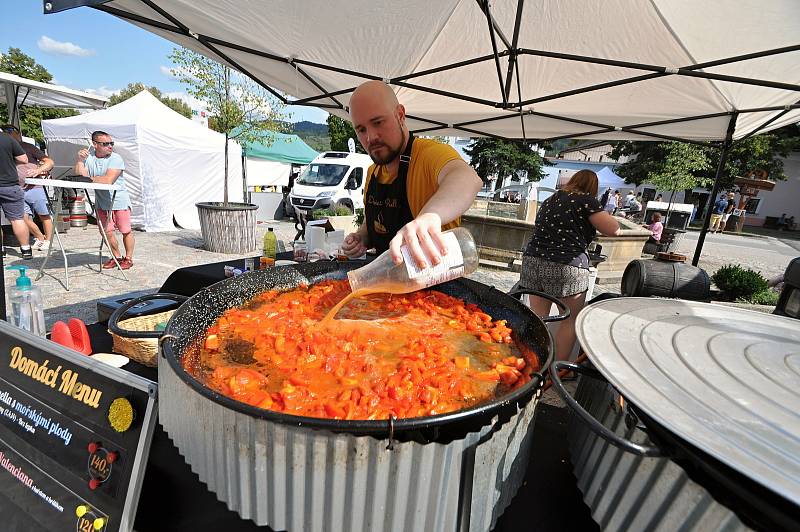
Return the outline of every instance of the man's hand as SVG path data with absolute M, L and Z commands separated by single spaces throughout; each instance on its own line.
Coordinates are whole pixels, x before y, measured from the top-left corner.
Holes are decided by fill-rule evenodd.
M 356 232 L 347 235 L 344 240 L 341 249 L 343 253 L 352 259 L 363 256 L 367 252 L 366 240 L 360 233 Z
M 435 265 L 441 263 L 441 256 L 447 253 L 447 248 L 441 236 L 441 217 L 435 213 L 426 213 L 420 215 L 402 228 L 390 242 L 389 250 L 392 260 L 397 264 L 403 263 L 403 258 L 400 249 L 403 244 L 407 245 L 412 257 L 419 267 L 426 268 L 428 264 Z
M 25 168 L 23 168 L 21 173 L 22 173 L 24 178 L 32 178 L 40 174 L 41 171 L 40 171 L 39 167 L 29 165 L 29 167 Z
M 78 152 L 78 158 L 80 162 L 85 162 L 89 155 L 89 150 L 86 148 L 82 149 Z

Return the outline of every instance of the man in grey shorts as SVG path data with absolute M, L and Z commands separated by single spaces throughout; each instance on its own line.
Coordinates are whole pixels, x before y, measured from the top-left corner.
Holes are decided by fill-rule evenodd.
M 19 179 L 16 164 L 24 164 L 28 162 L 27 156 L 21 146 L 4 130 L 0 137 L 0 207 L 11 224 L 13 232 L 19 241 L 21 254 L 24 259 L 32 259 L 32 251 L 29 245 L 29 233 L 24 220 L 24 193 L 19 184 Z
M 23 187 L 25 199 L 25 222 L 30 232 L 35 237 L 31 247 L 35 250 L 47 251 L 50 245 L 50 241 L 53 231 L 53 224 L 43 187 L 39 185 L 29 185 Z M 18 142 L 26 153 L 29 163 L 38 165 L 36 177 L 46 177 L 54 166 L 54 161 L 35 145 L 23 141 L 19 129 L 10 124 L 3 125 L 2 129 Z M 33 219 L 34 214 L 39 216 L 44 230 L 43 234 Z M 29 175 L 25 177 L 35 177 Z

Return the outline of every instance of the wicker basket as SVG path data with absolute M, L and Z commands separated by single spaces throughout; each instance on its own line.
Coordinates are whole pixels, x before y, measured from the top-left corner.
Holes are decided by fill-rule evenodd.
M 117 334 L 109 330 L 113 340 L 113 352 L 122 354 L 139 363 L 151 367 L 157 367 L 156 357 L 158 352 L 158 338 L 139 338 Z M 122 320 L 118 322 L 119 328 L 128 331 L 150 332 L 155 330 L 156 324 L 170 320 L 169 319 L 175 311 L 175 309 L 155 314 Z
M 182 302 L 186 300 L 185 296 L 173 294 L 155 293 L 130 300 L 112 313 L 109 322 L 108 332 L 112 336 L 114 352 L 124 355 L 137 362 L 146 366 L 157 367 L 158 341 L 163 332 L 155 330 L 156 325 L 169 320 L 176 309 L 173 309 L 154 314 L 130 318 L 122 319 L 128 310 L 139 303 L 155 299 L 166 299 L 178 302 Z

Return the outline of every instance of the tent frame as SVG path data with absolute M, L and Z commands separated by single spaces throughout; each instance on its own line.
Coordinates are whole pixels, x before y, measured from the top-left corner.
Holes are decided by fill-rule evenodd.
M 538 139 L 544 143 L 566 138 L 585 138 L 611 132 L 621 132 L 663 141 L 676 141 L 720 149 L 720 162 L 716 174 L 712 197 L 717 193 L 728 152 L 734 143 L 732 136 L 737 118 L 744 114 L 780 111 L 737 142 L 741 141 L 764 129 L 791 110 L 800 109 L 800 99 L 791 105 L 751 108 L 622 126 L 600 123 L 535 111 L 535 104 L 570 96 L 598 91 L 611 87 L 631 84 L 669 75 L 699 78 L 800 92 L 800 85 L 706 72 L 701 69 L 781 54 L 800 51 L 800 44 L 765 50 L 678 67 L 665 66 L 518 47 L 518 38 L 525 0 L 518 0 L 513 35 L 510 41 L 499 28 L 492 16 L 489 0 L 475 0 L 485 17 L 493 50 L 491 54 L 387 79 L 376 75 L 291 57 L 283 57 L 210 36 L 193 32 L 175 16 L 157 5 L 155 0 L 139 0 L 173 25 L 104 5 L 110 0 L 44 0 L 44 13 L 52 13 L 81 6 L 87 6 L 129 21 L 194 39 L 212 54 L 253 80 L 284 104 L 311 106 L 327 109 L 349 111 L 336 97 L 354 91 L 356 86 L 336 91 L 328 91 L 305 70 L 304 66 L 340 73 L 367 80 L 382 80 L 388 84 L 478 104 L 494 109 L 508 110 L 508 116 L 498 116 L 451 124 L 407 114 L 410 119 L 430 123 L 431 127 L 414 129 L 414 133 L 425 133 L 444 128 L 460 130 L 472 135 L 514 140 L 472 127 L 498 120 L 519 119 L 524 122 L 524 116 L 535 116 L 587 126 L 583 132 Z M 518 57 L 528 55 L 641 70 L 643 74 L 530 99 L 522 100 L 519 82 Z M 494 61 L 498 80 L 500 99 L 493 101 L 415 84 L 407 81 L 417 77 L 448 71 L 486 61 Z M 321 91 L 318 95 L 292 100 L 267 85 L 222 51 L 220 46 L 273 61 L 288 64 Z M 731 117 L 725 138 L 714 141 L 703 141 L 643 131 L 645 127 L 723 117 Z M 711 208 L 710 204 L 692 263 L 697 265 L 709 223 Z M 516 73 L 518 99 L 511 101 L 511 86 Z M 508 56 L 508 67 L 504 78 L 500 61 Z M 523 140 L 528 140 L 522 123 Z

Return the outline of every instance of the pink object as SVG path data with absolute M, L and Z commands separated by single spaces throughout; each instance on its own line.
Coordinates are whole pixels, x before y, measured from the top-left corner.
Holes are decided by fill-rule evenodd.
M 653 222 L 647 227 L 652 233 L 653 239 L 660 242 L 660 240 L 663 230 L 663 222 Z

